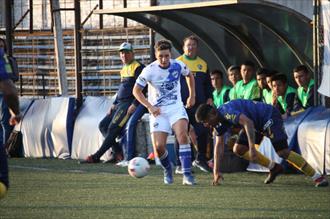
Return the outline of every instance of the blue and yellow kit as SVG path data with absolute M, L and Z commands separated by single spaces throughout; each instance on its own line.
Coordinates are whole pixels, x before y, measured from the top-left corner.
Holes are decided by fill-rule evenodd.
M 142 71 L 144 67 L 144 65 L 135 60 L 130 63 L 131 64 L 126 65 L 125 64 L 120 72 L 121 80 L 121 82 L 119 86 L 116 99 L 114 103 L 115 105 L 119 102 L 126 101 L 134 101 L 133 103 L 138 106 L 138 102 L 135 99 L 133 95 L 133 88 L 135 84 L 135 81 Z
M 210 76 L 208 73 L 208 69 L 207 64 L 203 59 L 198 56 L 196 58 L 192 59 L 185 55 L 181 55 L 176 59 L 179 60 L 183 62 L 188 68 L 194 76 L 195 80 L 196 100 L 196 104 L 205 103 L 208 98 L 212 98 L 212 92 L 213 90 L 211 82 Z M 185 79 L 182 75 L 180 82 L 181 82 L 181 94 L 183 103 L 185 104 L 187 99 L 189 96 L 189 90 Z
M 227 122 L 217 125 L 216 129 L 219 135 L 223 134 L 227 131 L 229 127 L 235 125 L 239 125 L 239 115 L 243 114 L 253 121 L 256 131 L 263 131 L 265 125 L 269 120 L 272 116 L 273 111 L 275 108 L 271 105 L 256 101 L 247 100 L 241 99 L 237 99 L 226 103 L 218 108 L 219 115 Z

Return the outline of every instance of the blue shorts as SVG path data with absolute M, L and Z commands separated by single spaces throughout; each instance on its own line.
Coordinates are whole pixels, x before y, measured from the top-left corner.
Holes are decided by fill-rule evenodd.
M 255 135 L 255 142 L 256 144 L 260 144 L 264 136 L 268 137 L 271 141 L 275 151 L 280 151 L 280 150 L 288 148 L 287 138 L 288 138 L 286 133 L 285 130 L 282 117 L 278 110 L 273 110 L 271 118 L 266 122 L 262 130 L 256 130 Z M 248 145 L 248 139 L 244 129 L 242 129 L 239 134 L 239 138 L 237 139 L 236 143 L 249 146 Z

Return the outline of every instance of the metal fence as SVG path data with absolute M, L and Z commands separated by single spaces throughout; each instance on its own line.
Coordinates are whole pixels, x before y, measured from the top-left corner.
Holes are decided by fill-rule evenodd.
M 136 59 L 145 64 L 150 61 L 150 48 L 149 29 L 143 26 L 137 26 L 128 28 L 119 28 L 96 30 L 82 30 L 82 48 L 81 52 L 82 58 L 82 65 L 83 95 L 113 95 L 117 90 L 120 79 L 119 72 L 122 66 L 117 49 L 123 41 L 131 42 L 134 46 Z M 59 95 L 58 80 L 54 47 L 54 39 L 53 34 L 49 31 L 42 31 L 31 34 L 24 32 L 17 32 L 14 41 L 13 53 L 17 60 L 20 72 L 20 79 L 17 83 L 21 96 L 31 96 L 36 97 L 55 96 Z M 74 52 L 73 31 L 64 31 L 63 37 L 64 41 L 65 61 L 67 74 L 69 95 L 74 95 L 76 81 L 74 69 Z

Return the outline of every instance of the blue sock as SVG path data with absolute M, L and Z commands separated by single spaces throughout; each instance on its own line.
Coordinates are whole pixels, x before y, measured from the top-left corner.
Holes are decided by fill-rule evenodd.
M 179 150 L 179 156 L 181 163 L 183 174 L 186 176 L 190 176 L 191 174 L 191 146 L 188 144 L 183 144 L 185 145 L 180 145 Z
M 159 158 L 162 166 L 164 170 L 168 173 L 172 173 L 172 168 L 169 158 L 167 149 L 164 154 Z

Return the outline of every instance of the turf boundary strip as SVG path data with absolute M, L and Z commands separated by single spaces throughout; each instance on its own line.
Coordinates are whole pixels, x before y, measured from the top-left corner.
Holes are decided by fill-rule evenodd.
M 61 172 L 78 173 L 92 173 L 105 174 L 120 175 L 124 175 L 120 173 L 115 173 L 104 171 L 99 171 L 95 172 L 93 171 L 89 171 L 77 169 L 66 169 L 66 170 L 54 168 L 35 167 L 31 166 L 12 165 L 11 165 L 9 165 L 9 168 L 23 169 L 37 171 L 57 171 Z

